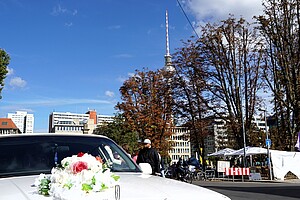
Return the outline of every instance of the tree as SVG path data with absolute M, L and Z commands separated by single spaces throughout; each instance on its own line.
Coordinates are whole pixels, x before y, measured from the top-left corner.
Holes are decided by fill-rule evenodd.
M 174 92 L 173 96 L 175 101 L 174 109 L 176 117 L 180 119 L 181 125 L 188 127 L 190 131 L 190 139 L 191 143 L 195 145 L 195 149 L 197 153 L 201 156 L 204 162 L 205 157 L 204 144 L 205 139 L 208 134 L 207 125 L 207 120 L 205 120 L 207 112 L 207 101 L 204 96 L 205 91 L 205 83 L 207 80 L 207 75 L 203 60 L 201 56 L 201 52 L 198 51 L 198 47 L 194 46 L 197 45 L 191 40 L 187 40 L 189 41 L 183 43 L 183 47 L 179 49 L 174 55 L 174 59 L 173 63 L 175 68 L 173 87 Z M 199 151 L 202 147 L 203 151 Z
M 123 146 L 128 145 L 129 149 L 127 149 L 128 153 L 132 154 L 136 151 L 138 150 L 139 146 L 137 140 L 138 140 L 136 132 L 132 132 L 132 131 L 129 126 L 125 122 L 124 118 L 121 114 L 117 114 L 114 118 L 113 122 L 105 124 L 99 126 L 94 130 L 93 134 L 102 135 L 104 135 L 110 138 L 123 147 Z
M 116 107 L 122 114 L 124 117 L 126 122 L 133 132 L 137 132 L 139 139 L 143 139 L 148 138 L 152 141 L 152 145 L 159 150 L 162 156 L 167 156 L 170 148 L 170 143 L 169 139 L 172 134 L 172 92 L 170 86 L 169 72 L 163 70 L 149 71 L 143 70 L 145 71 L 136 71 L 136 74 L 124 82 L 120 90 L 122 102 L 119 102 Z
M 265 41 L 265 47 L 266 51 L 265 60 L 265 66 L 264 77 L 274 96 L 274 109 L 277 121 L 277 130 L 276 132 L 281 134 L 281 138 L 285 143 L 288 149 L 293 150 L 296 140 L 296 133 L 300 131 L 300 50 L 300 32 L 299 28 L 300 22 L 300 1 L 296 0 L 263 0 L 264 14 L 256 18 L 260 26 L 258 27 Z
M 10 59 L 9 55 L 2 49 L 0 49 L 0 99 L 2 98 L 1 93 L 4 86 L 4 79 L 5 79 L 8 72 L 8 67 Z
M 217 118 L 223 119 L 227 122 L 228 128 L 228 132 L 232 138 L 231 144 L 238 149 L 244 147 L 244 138 L 249 144 L 249 135 L 252 131 L 251 121 L 255 112 L 255 108 L 259 103 L 258 91 L 263 87 L 260 76 L 263 54 L 263 46 L 259 37 L 255 30 L 252 29 L 250 24 L 246 22 L 243 18 L 237 20 L 232 15 L 226 20 L 224 20 L 217 24 L 208 24 L 202 28 L 202 35 L 199 41 L 199 50 L 203 55 L 206 64 L 208 69 L 208 74 L 207 88 L 211 94 L 210 108 L 215 114 Z M 247 130 L 246 138 L 243 137 L 243 131 Z

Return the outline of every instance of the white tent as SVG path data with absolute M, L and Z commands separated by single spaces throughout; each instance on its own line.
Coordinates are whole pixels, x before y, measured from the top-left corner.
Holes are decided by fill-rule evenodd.
M 263 154 L 267 154 L 267 150 L 266 148 L 258 147 L 249 147 L 249 146 L 245 148 L 246 154 L 246 156 L 252 155 Z M 239 155 L 243 156 L 244 154 L 244 148 L 241 148 L 241 149 L 231 152 L 225 154 L 225 156 L 239 156 Z
M 300 152 L 288 152 L 284 151 L 270 150 L 272 160 L 274 177 L 275 179 L 284 180 L 285 175 L 289 172 L 291 172 L 298 177 L 298 180 L 300 177 L 300 169 L 298 165 L 299 162 L 300 164 Z
M 208 156 L 217 156 L 221 157 L 228 153 L 235 151 L 235 150 L 228 148 L 224 148 L 226 149 L 223 149 L 211 154 L 208 154 Z
M 270 156 L 272 161 L 273 171 L 274 177 L 275 179 L 284 180 L 285 175 L 289 172 L 291 172 L 299 178 L 300 178 L 300 169 L 296 163 L 300 163 L 300 152 L 288 152 L 284 151 L 272 150 L 270 148 Z M 267 150 L 266 148 L 256 147 L 247 147 L 245 148 L 246 154 L 246 156 L 248 156 L 260 154 L 267 154 Z M 226 152 L 224 156 L 243 156 L 244 154 L 244 148 L 241 148 L 241 149 L 227 153 Z

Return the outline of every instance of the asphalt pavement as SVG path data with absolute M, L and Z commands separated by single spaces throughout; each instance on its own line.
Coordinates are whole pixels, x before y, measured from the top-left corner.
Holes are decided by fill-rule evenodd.
M 248 199 L 259 200 L 293 200 L 300 199 L 300 179 L 292 179 L 294 180 L 280 181 L 272 181 L 268 180 L 258 181 L 252 181 L 250 182 L 245 180 L 244 182 L 235 180 L 236 181 L 222 181 L 218 180 L 206 181 L 194 181 L 193 184 L 197 185 L 216 191 L 225 195 L 229 197 L 233 200 L 244 200 Z

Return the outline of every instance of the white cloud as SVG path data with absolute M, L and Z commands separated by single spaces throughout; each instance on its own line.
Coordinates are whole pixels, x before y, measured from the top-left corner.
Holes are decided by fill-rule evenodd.
M 115 55 L 112 57 L 119 58 L 130 58 L 135 57 L 133 55 L 124 53 L 125 54 L 121 54 Z
M 121 27 L 121 25 L 112 25 L 114 26 L 110 26 L 107 28 L 111 30 L 114 29 L 120 29 Z
M 61 6 L 62 5 L 58 5 L 54 7 L 51 13 L 51 15 L 56 16 L 64 14 L 70 15 L 74 16 L 77 15 L 78 11 L 76 9 L 72 10 L 70 10 Z
M 113 101 L 102 100 L 98 99 L 70 99 L 48 98 L 43 98 L 41 99 L 31 99 L 27 100 L 21 99 L 16 99 L 13 101 L 7 101 L 5 100 L 1 101 L 0 108 L 0 117 L 5 117 L 5 116 L 8 112 L 12 112 L 17 110 L 21 110 L 25 111 L 34 112 L 40 108 L 50 108 L 52 109 L 61 106 L 65 107 L 67 106 L 71 106 L 75 105 L 76 107 L 80 105 L 90 104 L 87 106 L 102 106 L 106 108 L 108 104 L 109 106 L 114 105 L 117 103 Z
M 128 78 L 127 78 L 123 76 L 119 76 L 117 79 L 117 81 L 122 82 L 120 83 L 124 83 Z
M 19 77 L 15 77 L 11 79 L 9 83 L 10 86 L 14 88 L 24 88 L 26 86 L 27 82 L 21 78 Z
M 59 5 L 58 5 L 54 7 L 51 13 L 53 16 L 59 16 L 57 15 L 63 14 L 67 12 L 67 9 L 64 8 Z
M 35 100 L 30 100 L 14 101 L 6 102 L 7 104 L 16 106 L 17 107 L 47 107 L 62 106 L 67 105 L 86 104 L 113 104 L 113 102 L 105 100 L 91 99 L 33 99 Z M 5 107 L 3 105 L 2 106 L 1 104 L 0 109 Z
M 114 92 L 110 91 L 106 91 L 105 94 L 106 96 L 113 97 L 115 96 Z
M 223 20 L 228 18 L 230 14 L 234 14 L 235 17 L 238 18 L 242 16 L 248 20 L 246 21 L 251 21 L 254 15 L 258 15 L 262 13 L 262 0 L 228 0 L 224 1 L 216 0 L 189 0 L 187 1 L 181 1 L 181 5 L 184 7 L 186 12 L 190 12 L 194 16 L 195 16 L 198 23 L 205 23 L 212 20 Z
M 7 69 L 8 71 L 7 76 L 13 75 L 14 74 L 14 70 L 13 69 L 8 67 Z
M 136 73 L 128 73 L 129 78 L 130 77 L 132 77 L 136 76 Z
M 67 23 L 64 24 L 66 25 L 64 26 L 69 27 L 73 26 L 73 23 L 71 22 Z
M 116 79 L 120 82 L 123 83 L 127 80 L 130 78 L 128 77 L 133 77 L 137 74 L 133 73 L 128 73 L 126 78 L 126 76 L 120 76 Z
M 74 15 L 77 15 L 78 11 L 75 9 L 72 14 L 72 15 L 76 16 Z

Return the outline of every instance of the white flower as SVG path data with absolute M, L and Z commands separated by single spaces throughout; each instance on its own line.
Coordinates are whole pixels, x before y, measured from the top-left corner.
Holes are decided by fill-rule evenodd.
M 78 198 L 80 200 L 85 196 L 91 194 L 89 191 L 97 192 L 106 190 L 114 186 L 118 183 L 114 178 L 115 175 L 108 169 L 104 171 L 102 163 L 97 159 L 93 156 L 88 154 L 80 154 L 80 156 L 74 155 L 73 156 L 64 158 L 61 162 L 62 168 L 53 168 L 51 171 L 51 176 L 48 178 L 45 174 L 41 174 L 35 181 L 35 185 L 39 186 L 42 180 L 46 178 L 50 179 L 49 190 L 49 194 L 55 198 L 63 200 L 66 197 L 70 196 Z M 78 166 L 78 162 L 84 166 Z
M 95 174 L 96 173 L 91 172 L 93 171 L 87 170 L 83 170 L 80 175 L 81 175 L 81 182 L 83 183 L 92 184 L 92 180 Z
M 34 186 L 39 186 L 42 180 L 48 178 L 45 174 L 41 173 L 43 174 L 40 174 L 38 178 L 35 179 Z

